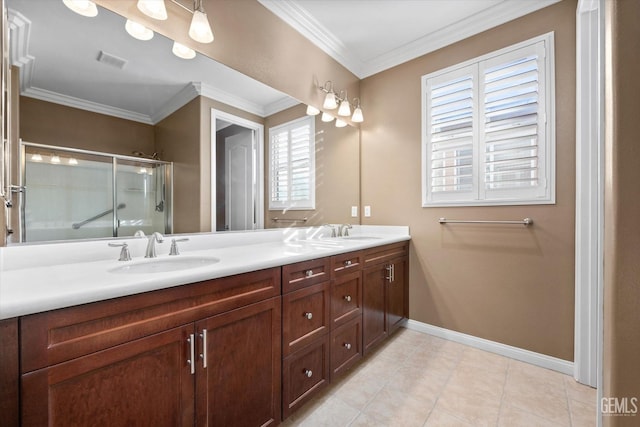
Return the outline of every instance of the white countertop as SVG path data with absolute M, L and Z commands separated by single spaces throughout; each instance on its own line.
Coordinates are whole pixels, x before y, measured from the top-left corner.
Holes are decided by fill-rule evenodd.
M 139 293 L 238 274 L 403 241 L 410 240 L 408 227 L 394 226 L 353 226 L 350 234 L 355 239 L 333 238 L 327 237 L 329 229 L 316 227 L 182 235 L 176 237 L 188 237 L 189 241 L 179 243 L 180 253 L 177 257 L 214 257 L 220 259 L 218 263 L 176 271 L 152 273 L 114 273 L 109 271 L 119 267 L 169 258 L 168 254 L 172 236 L 166 236 L 162 244 L 157 244 L 158 258 L 148 260 L 143 257 L 148 238 L 127 238 L 31 245 L 19 245 L 0 248 L 0 319 L 9 318 Z M 128 243 L 133 261 L 117 261 L 120 248 L 107 247 L 109 242 Z M 362 241 L 356 237 L 370 237 Z

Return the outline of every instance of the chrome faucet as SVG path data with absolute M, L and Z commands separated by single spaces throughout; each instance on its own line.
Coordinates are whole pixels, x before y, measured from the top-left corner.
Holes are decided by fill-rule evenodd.
M 329 227 L 331 230 L 331 238 L 336 237 L 336 229 L 334 225 L 330 224 L 323 224 L 323 227 Z
M 154 233 L 148 236 L 148 244 L 146 249 L 145 258 L 153 258 L 157 257 L 155 246 L 155 242 L 162 243 L 164 238 L 162 234 L 158 232 L 154 232 Z
M 352 226 L 349 224 L 343 224 L 338 226 L 338 237 L 344 237 L 349 236 L 349 229 L 352 229 Z

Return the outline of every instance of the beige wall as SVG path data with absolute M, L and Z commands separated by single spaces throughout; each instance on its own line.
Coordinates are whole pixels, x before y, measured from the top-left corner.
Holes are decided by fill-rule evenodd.
M 150 154 L 154 152 L 154 130 L 152 125 L 145 124 L 48 102 L 26 97 L 21 97 L 19 106 L 20 122 L 20 137 L 23 141 L 28 142 L 89 150 L 131 156 L 133 151 L 139 151 Z
M 361 165 L 362 204 L 372 206 L 372 218 L 363 218 L 363 224 L 409 224 L 412 237 L 410 280 L 410 317 L 419 321 L 567 360 L 573 360 L 575 167 L 575 23 L 576 0 L 565 1 L 365 79 L 361 84 L 362 101 L 367 107 L 367 119 L 362 125 Z M 421 76 L 551 31 L 555 31 L 556 65 L 556 155 L 557 163 L 556 204 L 543 206 L 421 208 Z M 438 217 L 487 220 L 533 218 L 536 224 L 531 228 L 495 226 L 439 225 Z
M 359 129 L 349 126 L 341 128 L 335 128 L 335 122 L 325 123 L 320 120 L 320 115 L 315 116 L 315 130 L 316 138 L 315 153 L 316 175 L 316 210 L 297 210 L 285 211 L 268 209 L 269 190 L 268 175 L 269 168 L 268 159 L 268 148 L 269 128 L 297 119 L 306 115 L 306 105 L 298 105 L 266 118 L 265 123 L 265 218 L 265 227 L 315 226 L 327 223 L 351 224 L 359 222 L 359 218 L 351 218 L 351 206 L 359 206 Z M 271 220 L 275 218 L 290 219 L 309 218 L 306 223 L 296 223 L 286 222 L 276 223 Z
M 640 398 L 640 228 L 637 223 L 640 216 L 640 193 L 636 185 L 640 182 L 640 145 L 637 138 L 640 133 L 640 84 L 637 79 L 640 74 L 640 28 L 637 21 L 640 14 L 640 3 L 632 0 L 606 1 L 606 34 L 607 44 L 605 108 L 606 113 L 605 186 L 604 342 L 604 373 L 603 396 L 618 398 Z M 633 416 L 604 416 L 604 424 L 608 426 L 637 426 L 640 422 L 640 413 Z

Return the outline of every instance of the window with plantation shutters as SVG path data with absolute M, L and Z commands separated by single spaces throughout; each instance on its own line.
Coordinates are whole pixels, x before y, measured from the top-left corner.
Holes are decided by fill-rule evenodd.
M 546 35 L 423 77 L 423 206 L 457 206 L 555 203 L 554 156 L 555 151 L 553 89 L 553 33 Z
M 315 140 L 314 117 L 309 116 L 269 129 L 269 183 L 270 189 L 269 210 L 284 209 L 315 209 Z

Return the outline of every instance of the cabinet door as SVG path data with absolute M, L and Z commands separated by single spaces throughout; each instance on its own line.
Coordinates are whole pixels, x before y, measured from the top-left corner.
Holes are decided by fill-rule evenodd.
M 332 328 L 342 325 L 355 318 L 359 318 L 362 312 L 362 276 L 360 271 L 356 271 L 347 274 L 343 274 L 334 280 L 331 292 L 331 312 Z
M 387 329 L 389 334 L 393 333 L 400 325 L 405 318 L 407 309 L 406 305 L 407 297 L 407 277 L 406 272 L 407 260 L 403 258 L 394 260 L 391 264 L 393 268 L 392 280 L 387 282 Z
M 283 355 L 287 356 L 306 346 L 319 337 L 327 333 L 330 328 L 330 282 L 327 281 L 283 295 L 282 299 L 283 309 Z
M 377 266 L 365 269 L 363 275 L 363 322 L 362 326 L 363 332 L 363 346 L 364 354 L 367 354 L 373 347 L 387 336 L 386 307 L 385 299 L 388 271 L 385 265 L 377 265 Z
M 25 374 L 21 377 L 22 409 L 22 426 L 124 426 L 142 425 L 155 426 L 192 426 L 194 421 L 194 380 L 188 360 L 190 354 L 187 339 L 193 330 L 193 324 L 173 329 Z
M 198 344 L 199 362 L 196 367 L 196 400 L 197 426 L 257 426 L 276 425 L 280 421 L 281 407 L 281 297 L 277 297 L 197 322 L 196 330 L 199 337 Z

